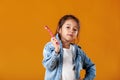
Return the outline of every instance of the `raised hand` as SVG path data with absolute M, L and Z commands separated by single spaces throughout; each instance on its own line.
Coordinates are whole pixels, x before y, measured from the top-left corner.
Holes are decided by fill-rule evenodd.
M 55 52 L 58 53 L 59 53 L 60 49 L 60 46 L 57 39 L 54 37 L 53 38 L 52 36 L 51 41 L 53 44 L 55 48 Z
M 58 53 L 59 53 L 60 47 L 60 45 L 58 41 L 54 36 L 54 35 L 48 26 L 43 27 L 48 31 L 51 37 L 51 41 L 53 44 L 55 48 L 55 52 Z

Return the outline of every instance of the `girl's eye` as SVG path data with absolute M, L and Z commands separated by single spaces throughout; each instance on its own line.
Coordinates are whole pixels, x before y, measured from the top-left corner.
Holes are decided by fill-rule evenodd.
M 77 29 L 72 29 L 75 31 L 77 31 Z
M 66 27 L 68 29 L 71 27 L 68 27 L 70 26 Z

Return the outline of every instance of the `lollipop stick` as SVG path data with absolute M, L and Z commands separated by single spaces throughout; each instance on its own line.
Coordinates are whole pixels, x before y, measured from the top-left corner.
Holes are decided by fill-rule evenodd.
M 54 35 L 48 26 L 45 26 L 45 28 L 49 33 L 51 37 L 54 37 Z
M 54 35 L 48 26 L 45 26 L 45 28 L 49 33 L 51 37 L 54 37 Z M 55 43 L 59 45 L 59 42 L 57 42 Z

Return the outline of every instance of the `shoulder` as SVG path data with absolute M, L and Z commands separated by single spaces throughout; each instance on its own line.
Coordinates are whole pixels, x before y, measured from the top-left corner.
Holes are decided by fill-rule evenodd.
M 80 45 L 71 43 L 71 45 L 75 46 L 75 48 L 80 49 L 81 49 L 81 46 Z
M 76 54 L 81 55 L 85 55 L 85 53 L 80 45 L 75 44 L 71 44 L 74 46 Z
M 70 44 L 74 46 L 74 50 L 76 53 L 77 54 L 82 54 L 83 52 L 83 51 L 80 45 L 76 44 L 72 44 L 74 43 Z
M 76 45 L 79 46 L 77 47 L 81 49 L 81 46 L 80 45 Z

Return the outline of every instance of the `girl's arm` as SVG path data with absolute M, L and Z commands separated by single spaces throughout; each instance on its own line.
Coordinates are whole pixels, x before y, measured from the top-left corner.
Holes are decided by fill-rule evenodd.
M 86 72 L 85 77 L 83 80 L 93 80 L 95 78 L 96 74 L 96 69 L 95 65 L 85 53 L 81 50 L 80 51 L 82 55 L 81 56 L 83 64 L 83 70 L 84 68 Z
M 51 41 L 52 43 L 49 43 L 45 47 L 43 51 L 43 55 L 44 55 L 43 64 L 45 68 L 49 70 L 53 70 L 57 66 L 58 58 L 59 58 L 59 51 L 60 51 L 60 46 L 59 43 L 56 38 L 54 37 L 54 35 L 48 26 L 43 27 L 48 31 L 51 37 Z M 52 45 L 54 45 L 52 46 Z M 54 47 L 53 47 L 54 46 Z
M 54 70 L 57 65 L 58 60 L 59 56 L 60 55 L 56 53 L 53 46 L 51 42 L 49 42 L 44 48 L 43 53 L 44 59 L 43 60 L 43 64 L 46 69 L 50 70 Z

